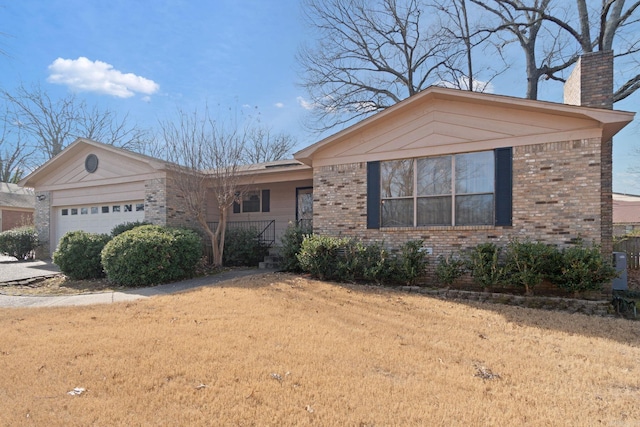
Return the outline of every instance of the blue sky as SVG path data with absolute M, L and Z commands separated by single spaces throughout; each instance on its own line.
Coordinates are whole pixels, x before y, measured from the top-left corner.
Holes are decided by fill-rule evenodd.
M 207 105 L 223 114 L 252 115 L 279 132 L 285 132 L 297 137 L 299 149 L 316 141 L 318 136 L 308 133 L 302 124 L 307 112 L 303 106 L 304 90 L 299 86 L 295 54 L 301 42 L 313 42 L 313 35 L 304 24 L 299 0 L 11 0 L 0 3 L 0 48 L 7 54 L 0 57 L 0 87 L 10 90 L 20 84 L 39 84 L 53 96 L 75 92 L 89 102 L 123 113 L 142 126 L 155 127 L 158 119 L 173 117 L 177 107 L 189 112 Z M 637 119 L 614 139 L 614 191 L 640 194 L 640 179 L 627 173 L 631 164 L 640 164 L 640 156 L 632 156 L 633 149 L 640 149 L 640 126 Z M 521 67 L 516 67 L 493 82 L 494 93 L 516 96 L 524 96 L 524 75 Z M 540 87 L 540 99 L 562 102 L 562 86 L 556 83 L 546 83 Z M 638 112 L 639 93 L 614 106 L 618 109 Z

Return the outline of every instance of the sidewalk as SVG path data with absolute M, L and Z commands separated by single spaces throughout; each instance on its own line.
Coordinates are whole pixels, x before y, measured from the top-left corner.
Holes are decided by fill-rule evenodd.
M 151 297 L 155 295 L 164 295 L 204 286 L 214 285 L 224 281 L 246 276 L 271 272 L 275 270 L 246 269 L 248 270 L 233 270 L 210 276 L 201 277 L 157 286 L 116 291 L 86 294 L 54 296 L 20 296 L 0 295 L 0 308 L 15 307 L 43 307 L 66 306 L 77 306 L 97 304 L 105 304 L 128 301 Z M 25 263 L 7 262 L 0 259 L 0 283 L 13 281 L 11 273 L 24 275 L 31 272 L 31 277 L 40 274 L 54 275 L 59 273 L 55 265 L 40 261 Z M 20 266 L 12 269 L 4 267 L 12 265 Z M 26 265 L 35 263 L 42 263 L 32 266 Z

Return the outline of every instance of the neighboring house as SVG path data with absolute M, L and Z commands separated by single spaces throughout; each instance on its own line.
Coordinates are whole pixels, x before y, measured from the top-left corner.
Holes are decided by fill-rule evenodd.
M 622 236 L 633 232 L 640 233 L 640 195 L 633 195 L 614 193 L 613 196 L 613 220 L 614 236 Z
M 15 184 L 0 182 L 0 232 L 26 225 L 32 225 L 34 220 L 35 198 L 33 190 L 26 188 L 22 188 Z
M 273 228 L 276 243 L 289 222 L 312 218 L 314 232 L 334 236 L 350 236 L 395 247 L 410 239 L 423 239 L 426 251 L 435 257 L 490 241 L 505 245 L 511 238 L 530 239 L 563 246 L 579 238 L 602 244 L 605 251 L 612 251 L 612 137 L 633 119 L 633 113 L 612 110 L 612 53 L 599 52 L 583 56 L 567 83 L 564 104 L 432 87 L 294 154 L 295 160 L 248 167 L 243 171 L 245 182 L 254 188 L 231 210 L 229 222 L 249 222 Z M 120 221 L 142 219 L 161 224 L 194 226 L 193 218 L 186 217 L 163 162 L 81 138 L 20 183 L 35 188 L 38 196 L 36 222 L 41 240 L 49 241 L 49 254 L 64 231 L 78 228 L 106 232 Z M 206 212 L 211 223 L 218 219 L 213 196 Z

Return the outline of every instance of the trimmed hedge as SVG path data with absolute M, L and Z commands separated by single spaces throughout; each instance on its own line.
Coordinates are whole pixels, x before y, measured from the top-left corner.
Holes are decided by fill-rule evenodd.
M 584 242 L 579 241 L 577 245 L 565 248 L 555 255 L 555 262 L 552 263 L 552 268 L 549 275 L 552 282 L 560 288 L 576 295 L 581 292 L 595 290 L 601 290 L 603 285 L 608 282 L 617 277 L 617 273 L 611 262 L 603 257 L 599 246 L 594 244 L 588 247 L 584 245 Z
M 0 233 L 0 254 L 14 257 L 20 260 L 32 259 L 34 256 L 34 252 L 38 244 L 37 234 L 35 228 L 32 226 L 26 226 L 5 231 Z
M 70 278 L 75 280 L 92 279 L 103 277 L 105 276 L 101 261 L 101 252 L 110 239 L 110 235 L 90 233 L 83 231 L 72 231 L 65 234 L 61 239 L 57 249 L 53 255 L 53 262 L 59 266 L 61 271 Z
M 422 249 L 423 242 L 419 240 L 406 242 L 402 247 L 399 254 L 393 254 L 386 250 L 382 244 L 375 244 L 366 245 L 354 239 L 343 237 L 343 238 L 315 235 L 309 235 L 304 237 L 297 257 L 301 270 L 323 280 L 348 281 L 372 281 L 380 284 L 384 283 L 397 284 L 415 284 L 419 279 L 424 277 L 428 263 L 427 259 Z
M 144 225 L 125 232 L 113 238 L 104 248 L 101 255 L 102 264 L 109 280 L 125 286 L 141 286 L 164 283 L 176 280 L 192 277 L 195 272 L 196 266 L 202 255 L 202 243 L 200 237 L 192 230 L 150 225 Z
M 298 260 L 297 256 L 300 251 L 305 236 L 313 234 L 311 229 L 299 226 L 294 223 L 290 223 L 281 239 L 281 244 L 280 255 L 282 259 L 280 263 L 281 269 L 285 271 L 295 272 L 299 272 L 303 271 Z
M 536 286 L 546 279 L 560 289 L 572 293 L 575 297 L 581 292 L 603 289 L 603 285 L 611 281 L 617 274 L 610 260 L 603 256 L 599 246 L 594 244 L 588 246 L 580 239 L 576 240 L 573 245 L 560 250 L 556 247 L 540 242 L 512 240 L 504 248 L 492 243 L 482 243 L 458 255 L 457 258 L 463 260 L 474 282 L 483 288 L 507 285 L 525 288 L 525 294 L 532 295 Z M 453 265 L 445 257 L 440 257 L 436 271 L 440 284 L 449 284 L 464 272 Z
M 265 244 L 258 239 L 259 235 L 258 231 L 254 228 L 248 229 L 228 229 L 225 234 L 225 242 L 223 256 L 223 265 L 228 266 L 242 266 L 257 267 L 260 262 L 263 261 L 269 250 L 269 246 Z
M 112 238 L 125 232 L 144 225 L 149 225 L 149 223 L 144 221 L 136 221 L 132 222 L 127 222 L 117 225 L 112 229 L 110 234 Z

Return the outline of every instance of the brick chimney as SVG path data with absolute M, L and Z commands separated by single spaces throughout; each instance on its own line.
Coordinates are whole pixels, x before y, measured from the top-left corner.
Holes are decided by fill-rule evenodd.
M 613 51 L 600 51 L 585 54 L 580 57 L 575 67 L 564 86 L 564 103 L 574 105 L 607 109 L 613 109 Z M 601 178 L 601 243 L 603 256 L 611 256 L 613 249 L 613 211 L 612 188 L 612 140 L 601 141 L 601 154 L 600 158 Z
M 601 51 L 584 54 L 578 60 L 574 69 L 564 85 L 564 103 L 566 104 L 609 109 L 613 109 L 613 51 Z

